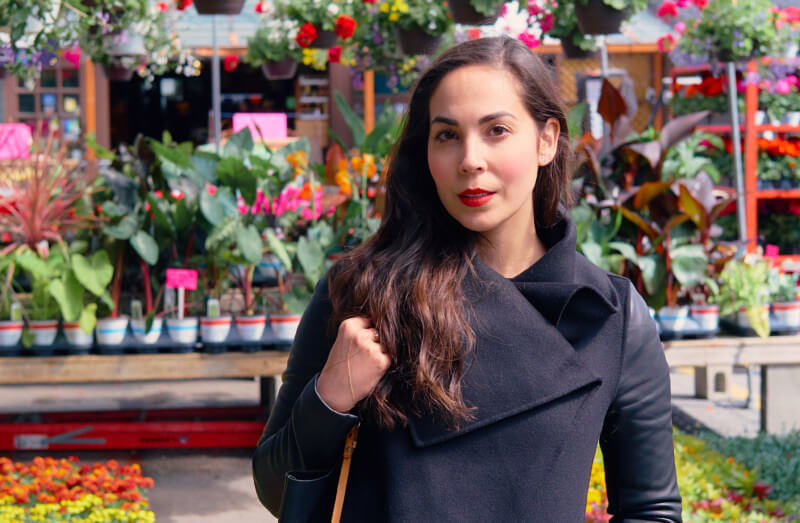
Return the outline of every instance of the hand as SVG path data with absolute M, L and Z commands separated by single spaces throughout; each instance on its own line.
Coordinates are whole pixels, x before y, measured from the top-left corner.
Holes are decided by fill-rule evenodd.
M 352 317 L 345 320 L 340 324 L 336 338 L 326 363 L 321 372 L 317 382 L 317 391 L 323 401 L 334 410 L 344 413 L 353 409 L 357 403 L 368 396 L 376 386 L 391 364 L 390 358 L 384 353 L 383 348 L 377 339 L 377 332 L 371 325 L 370 320 L 364 317 Z

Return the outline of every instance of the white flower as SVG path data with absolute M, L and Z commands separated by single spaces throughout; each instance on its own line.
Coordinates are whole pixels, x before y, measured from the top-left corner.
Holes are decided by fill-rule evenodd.
M 431 31 L 437 30 L 436 29 L 436 25 L 435 21 L 430 21 L 428 25 L 428 29 Z
M 329 3 L 327 10 L 330 14 L 336 16 L 339 12 L 339 8 L 337 4 L 331 3 L 330 5 Z

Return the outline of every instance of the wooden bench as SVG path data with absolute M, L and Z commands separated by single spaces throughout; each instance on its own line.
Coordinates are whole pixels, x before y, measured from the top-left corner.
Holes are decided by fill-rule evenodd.
M 800 336 L 772 336 L 768 338 L 746 337 L 722 337 L 707 339 L 683 340 L 664 342 L 665 354 L 670 367 L 691 366 L 695 368 L 695 393 L 697 397 L 715 399 L 726 396 L 730 382 L 734 365 L 759 365 L 761 369 L 761 430 L 771 433 L 784 433 L 794 429 L 800 429 L 800 408 L 797 403 L 800 398 Z

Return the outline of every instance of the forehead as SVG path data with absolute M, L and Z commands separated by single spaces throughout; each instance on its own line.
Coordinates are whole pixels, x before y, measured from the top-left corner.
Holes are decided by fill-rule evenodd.
M 521 113 L 528 113 L 522 99 L 522 87 L 518 79 L 508 69 L 490 65 L 471 65 L 458 68 L 444 76 L 434 91 L 429 103 L 430 117 L 443 116 L 466 118 L 475 115 L 479 117 L 487 114 L 504 111 L 517 115 Z

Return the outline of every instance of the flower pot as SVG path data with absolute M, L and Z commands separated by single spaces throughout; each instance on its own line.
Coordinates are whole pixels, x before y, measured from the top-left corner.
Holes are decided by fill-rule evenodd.
M 81 329 L 78 322 L 66 322 L 62 324 L 62 329 L 69 345 L 80 347 L 87 347 L 93 344 L 93 338 L 91 330 L 88 334 Z
M 408 29 L 397 28 L 398 42 L 403 53 L 407 55 L 425 55 L 434 53 L 439 47 L 441 39 L 441 35 L 431 35 L 418 26 Z
M 147 52 L 143 38 L 141 35 L 127 32 L 125 40 L 114 45 L 108 50 L 108 54 L 115 56 L 134 56 L 145 55 Z
M 160 338 L 162 330 L 163 320 L 162 318 L 154 318 L 149 332 L 145 333 L 146 319 L 132 319 L 130 322 L 132 331 L 134 336 L 139 343 L 146 344 L 153 344 Z
M 245 341 L 257 341 L 261 339 L 265 328 L 267 319 L 266 315 L 253 315 L 251 316 L 240 316 L 236 318 L 236 326 L 239 336 Z
M 129 320 L 128 316 L 122 316 L 114 318 L 108 318 L 98 319 L 95 330 L 97 338 L 97 345 L 112 346 L 121 344 L 125 336 Z
M 796 126 L 800 125 L 800 111 L 788 111 L 783 118 L 783 122 L 789 125 Z
M 134 70 L 115 63 L 107 66 L 103 66 L 103 70 L 106 76 L 109 81 L 118 81 L 125 82 L 129 81 L 133 78 Z
M 5 320 L 0 322 L 0 347 L 9 347 L 17 345 L 21 337 L 24 326 L 24 322 L 20 320 L 18 321 Z
M 565 57 L 571 59 L 590 59 L 598 57 L 600 53 L 599 49 L 585 50 L 574 44 L 569 37 L 567 38 L 561 39 L 561 44 Z
M 800 300 L 796 300 L 789 302 L 773 302 L 772 307 L 773 313 L 777 321 L 788 327 L 796 327 L 800 328 Z
M 270 325 L 276 337 L 282 340 L 293 340 L 302 316 L 298 314 L 270 314 Z
M 33 345 L 40 346 L 47 346 L 52 344 L 56 336 L 58 329 L 58 320 L 33 320 L 28 323 L 28 328 L 34 337 L 33 341 Z
M 298 64 L 296 60 L 290 57 L 287 57 L 281 60 L 266 62 L 261 65 L 261 70 L 266 79 L 271 80 L 281 80 L 290 79 L 295 76 Z
M 631 13 L 627 10 L 618 10 L 604 3 L 603 0 L 589 0 L 587 4 L 583 5 L 580 0 L 574 0 L 574 7 L 578 25 L 581 31 L 585 34 L 612 34 L 619 33 L 622 22 L 626 20 Z
M 468 0 L 451 0 L 449 5 L 452 16 L 454 22 L 466 25 L 487 25 L 495 22 L 502 12 L 503 6 L 502 2 L 498 5 L 494 14 L 488 16 L 478 12 Z
M 245 2 L 245 0 L 194 0 L 194 5 L 199 15 L 200 14 L 214 14 L 235 15 L 241 12 Z
M 742 307 L 738 310 L 736 318 L 736 322 L 738 326 L 744 329 L 752 329 L 753 327 L 747 315 L 747 307 Z M 767 316 L 769 315 L 769 305 L 763 305 L 763 314 Z
M 221 316 L 219 317 L 204 317 L 200 319 L 200 328 L 202 341 L 208 343 L 220 343 L 226 340 L 231 328 L 232 320 L 232 316 Z
M 198 318 L 194 317 L 180 318 L 167 318 L 166 322 L 168 335 L 173 342 L 179 344 L 193 344 L 197 341 L 198 331 Z
M 679 331 L 685 329 L 689 313 L 689 306 L 682 306 L 676 307 L 664 306 L 658 312 L 658 320 L 664 330 L 673 331 Z
M 319 30 L 317 38 L 312 42 L 311 47 L 316 48 L 326 49 L 334 47 L 338 41 L 338 37 L 334 31 L 326 30 Z
M 718 329 L 719 321 L 719 306 L 715 304 L 692 304 L 690 307 L 690 314 L 692 318 L 698 325 L 701 329 L 710 331 Z

